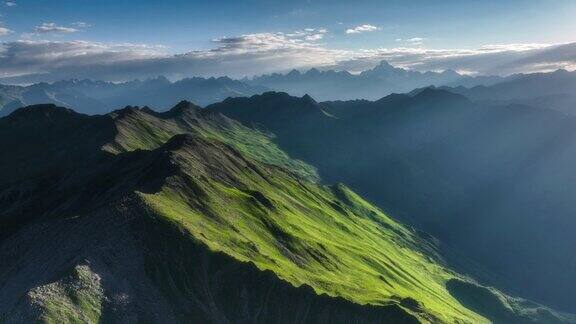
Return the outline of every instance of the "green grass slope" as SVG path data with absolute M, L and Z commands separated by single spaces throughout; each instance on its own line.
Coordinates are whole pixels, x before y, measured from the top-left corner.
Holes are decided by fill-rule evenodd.
M 168 112 L 158 113 L 146 108 L 128 107 L 110 114 L 115 123 L 117 132 L 114 142 L 105 145 L 104 150 L 115 154 L 139 149 L 146 150 L 157 148 L 174 135 L 189 133 L 208 139 L 217 140 L 230 145 L 247 156 L 266 163 L 284 167 L 302 176 L 312 179 L 317 177 L 315 169 L 309 165 L 299 161 L 291 159 L 273 143 L 273 139 L 269 135 L 245 126 L 216 112 L 204 110 L 186 101 L 182 101 Z
M 342 185 L 325 187 L 299 179 L 275 167 L 264 165 L 243 157 L 233 149 L 217 142 L 208 142 L 189 136 L 177 136 L 164 146 L 171 164 L 179 166 L 154 193 L 140 193 L 155 212 L 181 227 L 192 237 L 215 251 L 223 252 L 241 261 L 251 262 L 263 270 L 271 270 L 281 278 L 296 286 L 309 285 L 318 293 L 341 297 L 359 304 L 384 305 L 398 305 L 425 322 L 461 322 L 478 323 L 493 320 L 490 313 L 476 313 L 474 308 L 467 308 L 460 296 L 447 288 L 447 282 L 467 282 L 470 286 L 479 287 L 442 266 L 433 244 L 420 237 L 417 232 L 398 223 Z M 517 309 L 508 308 L 506 314 L 519 321 L 563 322 L 561 316 L 546 310 L 550 317 L 542 317 L 540 313 L 523 314 Z M 545 309 L 537 305 L 531 305 L 535 309 Z
M 362 304 L 386 305 L 390 304 L 409 305 L 425 320 L 429 320 L 482 322 L 482 318 L 459 304 L 446 289 L 443 283 L 454 276 L 428 256 L 422 249 L 428 243 L 416 237 L 416 233 L 395 222 L 343 186 L 323 187 L 300 180 L 279 169 L 263 166 L 242 157 L 217 142 L 204 142 L 191 137 L 181 136 L 167 144 L 171 161 L 178 164 L 178 174 L 169 177 L 158 192 L 141 194 L 153 210 L 184 228 L 191 237 L 202 242 L 213 250 L 223 252 L 241 261 L 254 262 L 261 270 L 272 270 L 281 278 L 297 286 L 305 284 L 312 286 L 317 292 L 340 297 Z
M 282 322 L 375 322 L 409 323 L 415 322 L 478 323 L 514 318 L 515 322 L 563 323 L 574 319 L 478 285 L 447 268 L 432 239 L 392 219 L 343 185 L 323 186 L 316 183 L 313 169 L 289 158 L 263 135 L 218 114 L 202 112 L 185 102 L 163 115 L 146 109 L 129 108 L 101 117 L 87 117 L 53 107 L 39 107 L 39 111 L 20 111 L 0 122 L 5 132 L 23 136 L 0 136 L 0 157 L 4 158 L 0 195 L 0 228 L 11 227 L 0 235 L 0 322 L 60 321 L 65 322 L 240 322 L 259 323 Z M 47 147 L 39 158 L 18 143 L 23 141 L 32 148 Z M 19 163 L 27 175 L 5 171 Z M 89 134 L 91 139 L 82 147 L 82 139 Z M 43 132 L 44 136 L 28 136 L 35 132 Z
M 442 90 L 428 88 L 409 95 L 391 95 L 376 101 L 363 100 L 320 103 L 314 111 L 308 100 L 273 93 L 227 101 L 207 107 L 249 125 L 257 125 L 277 135 L 277 142 L 288 154 L 314 165 L 325 183 L 345 183 L 366 198 L 389 213 L 424 230 L 497 275 L 482 277 L 484 282 L 568 312 L 576 313 L 576 280 L 573 248 L 576 244 L 576 206 L 572 187 L 576 180 L 574 169 L 576 158 L 576 118 L 549 110 L 519 105 L 493 105 L 482 102 L 472 102 L 464 97 Z M 474 268 L 466 268 L 465 272 L 478 274 Z M 334 117 L 322 116 L 321 110 Z M 305 114 L 317 112 L 311 117 Z

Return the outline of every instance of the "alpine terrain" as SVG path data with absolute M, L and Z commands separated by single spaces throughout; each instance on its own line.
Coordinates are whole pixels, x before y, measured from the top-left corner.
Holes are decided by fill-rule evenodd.
M 450 262 L 455 256 L 429 234 L 398 222 L 342 184 L 320 185 L 316 169 L 285 154 L 268 133 L 248 127 L 221 114 L 217 109 L 202 109 L 184 100 L 165 113 L 132 106 L 103 115 L 88 116 L 54 105 L 39 105 L 21 108 L 0 120 L 0 307 L 0 323 L 128 323 L 145 322 L 168 323 L 208 322 L 215 323 L 349 323 L 353 322 L 372 323 L 573 323 L 576 318 L 518 297 L 513 297 L 459 272 Z M 275 100 L 288 100 L 275 115 L 288 118 L 287 125 L 295 131 L 299 124 L 290 120 L 299 105 L 314 105 L 313 99 L 266 94 Z M 310 124 L 332 115 L 326 111 L 306 111 Z M 230 99 L 222 104 L 235 105 Z

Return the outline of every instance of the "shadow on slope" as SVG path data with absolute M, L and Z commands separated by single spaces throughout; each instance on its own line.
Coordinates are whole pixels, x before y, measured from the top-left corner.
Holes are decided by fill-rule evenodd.
M 457 279 L 449 279 L 446 284 L 447 290 L 465 306 L 490 320 L 494 324 L 523 323 L 538 323 L 559 324 L 568 322 L 567 318 L 548 309 L 521 299 L 515 299 L 501 294 L 493 289 L 470 282 Z

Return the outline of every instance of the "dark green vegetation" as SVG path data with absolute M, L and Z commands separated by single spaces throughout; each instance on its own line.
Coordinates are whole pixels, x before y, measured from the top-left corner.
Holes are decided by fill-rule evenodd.
M 576 180 L 576 119 L 555 111 L 520 105 L 490 105 L 471 101 L 463 96 L 440 90 L 426 89 L 410 95 L 392 95 L 376 101 L 356 101 L 315 103 L 308 98 L 296 98 L 270 93 L 250 98 L 232 99 L 207 107 L 250 125 L 255 125 L 277 135 L 277 143 L 291 155 L 317 167 L 322 179 L 328 183 L 343 182 L 384 209 L 390 214 L 427 231 L 486 267 L 499 278 L 484 276 L 485 280 L 522 295 L 571 312 L 576 312 L 576 265 L 573 251 L 576 244 L 576 207 L 573 186 Z M 283 111 L 281 115 L 269 111 Z M 292 114 L 285 111 L 291 106 Z
M 482 287 L 450 270 L 434 239 L 392 219 L 342 185 L 324 186 L 315 183 L 315 170 L 286 156 L 265 134 L 246 127 L 211 110 L 202 110 L 184 101 L 166 113 L 157 113 L 145 108 L 128 107 L 107 115 L 91 117 L 46 104 L 19 110 L 0 120 L 0 317 L 0 322 L 172 322 L 341 322 L 459 322 L 478 323 L 504 316 L 523 322 L 563 322 L 571 319 L 536 304 L 518 301 L 492 289 Z M 503 304 L 476 305 L 469 301 L 499 298 Z M 465 284 L 466 289 L 451 286 L 452 281 Z M 314 105 L 310 97 L 299 100 Z

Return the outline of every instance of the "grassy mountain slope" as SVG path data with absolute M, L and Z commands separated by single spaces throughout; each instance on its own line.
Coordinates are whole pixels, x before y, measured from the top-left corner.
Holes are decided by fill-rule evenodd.
M 191 235 L 215 250 L 222 251 L 242 261 L 252 261 L 262 269 L 272 270 L 282 278 L 297 286 L 308 284 L 320 292 L 342 297 L 359 303 L 381 304 L 400 303 L 405 299 L 417 300 L 427 312 L 446 320 L 474 316 L 460 307 L 445 290 L 443 283 L 451 274 L 426 256 L 426 251 L 421 251 L 428 243 L 384 215 L 344 187 L 323 188 L 297 179 L 276 169 L 266 168 L 239 157 L 215 143 L 203 143 L 188 137 L 177 137 L 166 145 L 178 147 L 171 152 L 172 160 L 182 164 L 179 169 L 184 173 L 174 178 L 157 193 L 144 196 L 154 210 L 184 227 Z M 196 180 L 208 178 L 206 182 Z
M 282 166 L 304 177 L 311 179 L 317 178 L 316 172 L 312 167 L 304 163 L 290 159 L 286 154 L 275 145 L 269 135 L 248 128 L 220 114 L 209 111 L 203 111 L 198 107 L 186 101 L 182 101 L 171 110 L 163 113 L 158 113 L 146 108 L 141 109 L 130 107 L 109 114 L 115 121 L 117 132 L 114 142 L 110 143 L 104 147 L 104 150 L 113 153 L 117 153 L 138 150 L 147 150 L 156 148 L 163 144 L 174 135 L 188 133 L 229 144 L 244 154 L 257 160 L 274 165 Z
M 534 311 L 526 315 L 512 307 L 505 297 L 487 312 L 474 305 L 464 307 L 464 301 L 486 295 L 484 290 L 446 268 L 433 241 L 390 218 L 342 185 L 323 187 L 311 181 L 308 172 L 297 174 L 300 163 L 289 159 L 263 135 L 213 112 L 201 112 L 186 102 L 161 115 L 146 109 L 128 108 L 106 116 L 89 117 L 51 106 L 32 107 L 0 120 L 3 169 L 0 196 L 2 234 L 0 238 L 0 281 L 0 321 L 13 322 L 43 321 L 48 322 L 178 321 L 225 322 L 387 322 L 442 321 L 483 322 L 504 308 L 506 316 L 522 321 L 561 322 L 562 316 L 535 304 L 521 309 Z M 31 148 L 50 148 L 37 157 L 18 144 L 22 141 Z M 449 282 L 459 282 L 474 289 L 451 289 Z M 8 172 L 19 164 L 29 173 Z
M 572 216 L 576 210 L 572 188 L 575 177 L 572 166 L 576 158 L 574 119 L 557 112 L 523 106 L 487 106 L 475 103 L 462 96 L 441 90 L 427 89 L 413 95 L 392 95 L 373 102 L 369 101 L 331 102 L 317 104 L 317 108 L 329 114 L 313 124 L 303 123 L 284 126 L 281 119 L 269 111 L 283 110 L 282 104 L 270 98 L 266 115 L 249 105 L 220 103 L 207 107 L 221 112 L 248 125 L 258 125 L 278 136 L 277 143 L 291 155 L 317 166 L 321 178 L 330 183 L 342 181 L 395 216 L 417 225 L 474 258 L 500 276 L 507 290 L 574 312 L 574 264 L 571 249 L 576 243 L 573 233 L 576 225 Z M 292 119 L 306 118 L 298 108 L 294 108 Z M 244 101 L 262 102 L 264 96 L 257 96 Z M 300 99 L 292 98 L 285 106 Z

